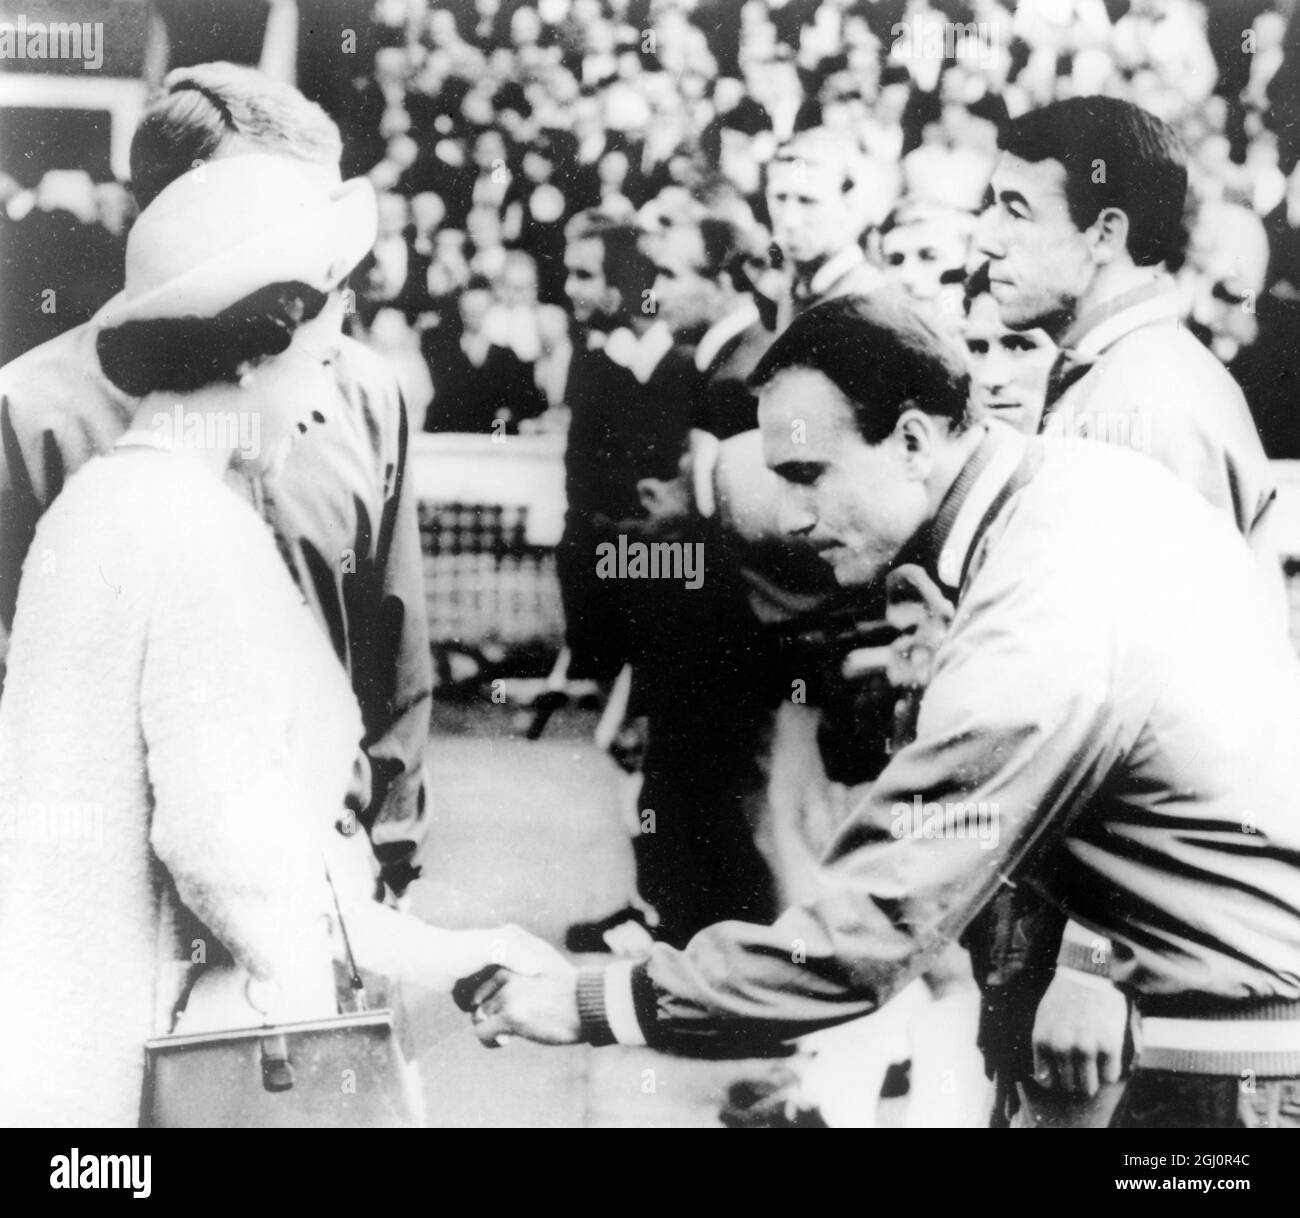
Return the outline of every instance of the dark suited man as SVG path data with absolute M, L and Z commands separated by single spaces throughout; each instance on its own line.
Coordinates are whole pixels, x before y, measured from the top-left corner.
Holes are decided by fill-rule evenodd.
M 597 578 L 596 545 L 617 536 L 617 523 L 642 514 L 637 482 L 644 477 L 673 478 L 687 433 L 697 376 L 687 354 L 675 350 L 671 332 L 657 323 L 653 305 L 654 265 L 639 247 L 639 230 L 593 210 L 576 215 L 566 232 L 566 290 L 578 328 L 565 397 L 572 413 L 565 459 L 567 515 L 557 561 L 566 618 L 566 640 L 571 653 L 569 676 L 611 681 L 632 656 L 634 641 L 624 581 Z
M 645 510 L 648 484 L 662 489 L 676 479 L 700 382 L 690 351 L 677 343 L 675 333 L 691 329 L 698 302 L 692 286 L 692 257 L 675 236 L 663 239 L 660 265 L 642 248 L 642 232 L 597 212 L 583 212 L 572 221 L 567 232 L 566 287 L 579 326 L 566 397 L 572 412 L 566 455 L 567 515 L 557 560 L 566 617 L 569 675 L 611 682 L 627 664 L 633 668 L 630 716 L 653 715 L 658 724 L 640 809 L 654 811 L 634 839 L 640 895 L 659 911 L 661 933 L 678 940 L 701 922 L 699 909 L 720 909 L 731 888 L 709 865 L 714 855 L 701 846 L 700 825 L 675 785 L 680 731 L 663 712 L 683 660 L 669 642 L 682 617 L 700 612 L 716 591 L 708 578 L 694 590 L 668 579 L 604 578 L 598 564 L 599 546 L 661 540 Z M 566 941 L 574 950 L 639 949 L 649 944 L 646 911 L 631 905 L 598 920 L 573 925 Z M 747 842 L 734 817 L 722 814 L 713 821 L 714 849 L 735 860 Z M 743 883 L 734 877 L 736 891 L 752 890 L 747 873 Z M 665 315 L 660 317 L 658 290 L 664 291 Z
M 1114 943 L 1111 978 L 1141 1011 L 1144 1037 L 1115 1125 L 1131 1128 L 1293 1124 L 1300 1085 L 1300 834 L 1292 810 L 1300 710 L 1300 664 L 1274 619 L 1252 555 L 1226 517 L 1152 461 L 1108 446 L 1022 436 L 1000 425 L 967 421 L 968 385 L 961 354 L 907 308 L 887 300 L 844 299 L 812 310 L 779 339 L 756 371 L 765 460 L 785 483 L 784 527 L 809 539 L 842 583 L 874 580 L 904 561 L 917 562 L 957 606 L 920 705 L 914 740 L 897 752 L 826 849 L 817 893 L 767 927 L 730 922 L 703 930 L 683 952 L 659 944 L 645 963 L 561 969 L 537 979 L 498 974 L 475 995 L 478 1037 L 489 1045 L 505 1032 L 547 1043 L 642 1043 L 673 1052 L 736 1056 L 777 1052 L 789 1038 L 876 1010 L 959 936 L 1004 885 L 1030 886 L 1066 915 Z
M 646 477 L 637 484 L 645 514 L 618 526 L 632 537 L 685 544 L 703 559 L 697 585 L 669 579 L 635 584 L 625 602 L 636 626 L 633 644 L 633 705 L 646 719 L 646 747 L 637 804 L 642 831 L 633 838 L 638 893 L 658 913 L 654 939 L 683 946 L 703 926 L 728 918 L 763 919 L 775 912 L 770 873 L 755 844 L 753 823 L 765 783 L 753 749 L 773 702 L 770 648 L 748 608 L 743 581 L 725 551 L 716 520 L 706 522 L 691 510 L 688 478 L 674 467 L 672 478 Z M 739 235 L 722 220 L 678 221 L 643 238 L 642 247 L 654 264 L 653 296 L 655 324 L 673 337 L 673 358 L 695 367 L 693 343 L 731 300 L 721 283 L 722 269 L 738 248 Z M 657 393 L 657 377 L 651 372 L 644 387 L 647 394 Z

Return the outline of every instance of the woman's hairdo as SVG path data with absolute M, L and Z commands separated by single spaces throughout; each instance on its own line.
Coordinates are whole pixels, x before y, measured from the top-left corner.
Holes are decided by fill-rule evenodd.
M 140 208 L 146 208 L 160 192 L 197 164 L 209 161 L 233 138 L 262 150 L 325 166 L 337 166 L 343 150 L 339 129 L 322 108 L 288 84 L 271 79 L 255 69 L 218 61 L 176 70 L 167 76 L 166 91 L 151 102 L 133 137 L 130 151 L 131 185 Z
M 299 325 L 319 315 L 329 295 L 304 283 L 270 284 L 209 318 L 191 316 L 130 321 L 101 331 L 97 339 L 97 351 L 104 374 L 120 391 L 137 398 L 156 391 L 190 392 L 217 382 L 237 383 L 245 366 L 285 351 Z

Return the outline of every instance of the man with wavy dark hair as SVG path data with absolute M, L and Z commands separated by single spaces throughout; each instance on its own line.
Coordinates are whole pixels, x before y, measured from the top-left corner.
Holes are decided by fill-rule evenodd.
M 1180 324 L 1180 302 L 1169 273 L 1181 267 L 1186 247 L 1187 168 L 1182 142 L 1166 123 L 1131 103 L 1107 97 L 1077 97 L 1053 103 L 1011 122 L 998 141 L 1001 152 L 991 182 L 992 201 L 980 218 L 975 246 L 988 262 L 991 287 L 1004 323 L 1015 329 L 1043 328 L 1061 349 L 1048 385 L 1044 431 L 1084 436 L 1144 451 L 1197 488 L 1212 503 L 1229 511 L 1266 563 L 1276 563 L 1265 529 L 1276 488 L 1242 393 L 1217 360 Z
M 1042 429 L 1049 434 L 1085 437 L 1138 451 L 1159 462 L 1231 517 L 1252 548 L 1280 612 L 1280 565 L 1268 532 L 1276 485 L 1242 393 L 1218 360 L 1181 325 L 1181 304 L 1169 273 L 1182 265 L 1186 247 L 1187 168 L 1182 142 L 1166 123 L 1131 103 L 1107 97 L 1075 97 L 1020 116 L 1001 134 L 989 205 L 975 235 L 1004 324 L 1016 330 L 1043 329 L 1060 347 L 1049 377 Z M 988 936 L 975 935 L 977 959 L 992 982 L 985 992 L 984 1044 L 1013 1110 L 1017 1091 L 1029 1106 L 1028 1120 L 1075 1125 L 1105 1120 L 1132 1048 L 1124 1002 L 1107 981 L 1114 957 L 1108 941 L 1070 922 L 1063 927 L 1027 894 L 1005 894 L 1002 908 L 984 924 Z
M 408 426 L 397 383 L 377 355 L 345 337 L 320 356 L 332 369 L 338 397 L 324 403 L 261 504 L 293 574 L 349 673 L 363 716 L 366 732 L 346 810 L 340 808 L 340 824 L 366 826 L 389 885 L 400 892 L 417 873 L 414 857 L 427 825 L 422 765 L 428 734 L 432 674 L 414 493 L 408 477 Z M 96 349 L 98 318 L 28 352 L 0 371 L 0 659 L 6 650 L 20 574 L 38 520 L 74 471 L 115 442 L 129 423 L 138 400 L 105 377 Z M 217 62 L 176 70 L 146 112 L 130 149 L 133 185 L 143 207 L 195 164 L 258 151 L 292 159 L 307 173 L 337 184 L 341 143 L 337 128 L 321 109 L 292 88 L 249 68 Z

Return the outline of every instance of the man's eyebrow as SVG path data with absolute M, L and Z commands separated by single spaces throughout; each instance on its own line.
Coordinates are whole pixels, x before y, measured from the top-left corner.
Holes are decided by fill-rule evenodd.
M 1020 192 L 1015 190 L 1002 190 L 997 193 L 998 199 L 1004 203 L 1017 203 L 1027 208 L 1029 207 L 1028 199 Z
M 783 479 L 789 481 L 802 484 L 810 482 L 822 473 L 825 467 L 824 463 L 808 461 L 787 461 L 772 467 L 773 472 Z

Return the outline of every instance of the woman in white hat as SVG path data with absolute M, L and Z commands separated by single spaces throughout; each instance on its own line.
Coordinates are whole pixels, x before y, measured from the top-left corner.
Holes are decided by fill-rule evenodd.
M 146 1038 L 172 1030 L 172 1012 L 197 971 L 180 1030 L 334 1014 L 333 956 L 340 954 L 324 863 L 326 855 L 361 968 L 444 987 L 496 960 L 527 967 L 532 946 L 519 931 L 438 931 L 363 898 L 373 887 L 364 835 L 334 831 L 363 725 L 345 675 L 291 579 L 255 501 L 274 492 L 276 462 L 330 400 L 328 356 L 342 331 L 342 281 L 375 240 L 375 202 L 367 182 L 327 188 L 284 159 L 251 153 L 200 166 L 168 187 L 140 217 L 129 238 L 125 291 L 100 314 L 99 356 L 106 375 L 142 404 L 116 448 L 78 471 L 40 522 L 21 583 L 0 720 L 0 1039 L 12 1052 L 0 1092 L 0 1125 L 129 1125 L 138 1121 Z

